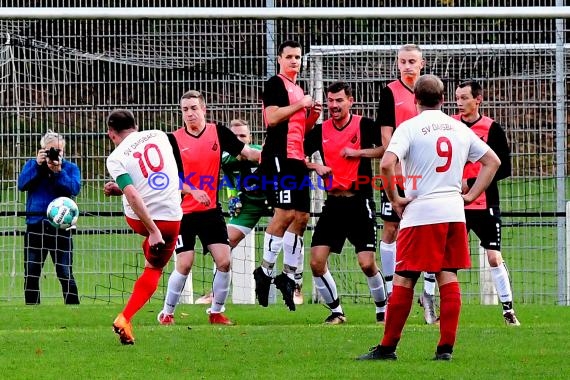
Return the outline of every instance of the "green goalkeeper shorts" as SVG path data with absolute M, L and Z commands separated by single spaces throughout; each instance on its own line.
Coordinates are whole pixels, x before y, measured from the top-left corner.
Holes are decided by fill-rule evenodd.
M 242 200 L 242 207 L 239 215 L 230 218 L 227 224 L 236 228 L 243 232 L 245 236 L 251 231 L 263 216 L 269 216 L 271 215 L 269 206 L 264 201 L 260 202 L 252 202 L 246 198 Z

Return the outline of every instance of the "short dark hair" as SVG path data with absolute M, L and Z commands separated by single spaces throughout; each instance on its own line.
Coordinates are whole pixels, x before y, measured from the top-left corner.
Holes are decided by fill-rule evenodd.
M 278 54 L 280 57 L 286 47 L 295 48 L 300 48 L 302 49 L 301 45 L 299 42 L 291 40 L 288 40 L 281 43 L 278 48 Z
M 136 128 L 136 123 L 134 115 L 131 111 L 123 109 L 118 109 L 112 111 L 107 118 L 107 126 L 112 129 L 118 132 L 129 129 Z
M 180 100 L 187 99 L 198 99 L 200 104 L 203 106 L 205 105 L 205 99 L 203 95 L 200 91 L 194 90 L 188 90 L 181 96 Z
M 477 81 L 473 80 L 469 80 L 462 82 L 456 87 L 461 88 L 470 87 L 471 89 L 471 93 L 474 99 L 480 95 L 483 95 L 483 91 L 481 86 Z
M 327 94 L 330 93 L 335 93 L 339 92 L 343 90 L 347 96 L 347 97 L 351 97 L 353 91 L 351 86 L 349 83 L 342 81 L 337 81 L 328 86 L 327 90 Z
M 415 98 L 420 106 L 429 107 L 434 107 L 443 102 L 444 91 L 444 87 L 443 83 L 437 76 L 428 74 L 419 77 L 414 86 L 414 92 Z

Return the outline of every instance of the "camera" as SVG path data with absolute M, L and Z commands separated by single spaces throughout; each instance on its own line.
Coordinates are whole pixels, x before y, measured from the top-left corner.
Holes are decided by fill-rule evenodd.
M 46 154 L 48 159 L 52 161 L 59 161 L 60 159 L 60 149 L 57 149 L 53 147 L 52 147 L 48 150 L 46 150 Z

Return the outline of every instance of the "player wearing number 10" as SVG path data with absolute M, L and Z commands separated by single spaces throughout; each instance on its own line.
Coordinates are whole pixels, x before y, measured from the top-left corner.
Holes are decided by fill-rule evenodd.
M 119 335 L 122 344 L 134 344 L 135 339 L 132 332 L 131 319 L 144 305 L 156 291 L 162 273 L 162 269 L 170 260 L 177 240 L 182 214 L 178 175 L 178 165 L 181 159 L 176 159 L 177 146 L 175 141 L 159 130 L 138 131 L 134 116 L 129 110 L 115 110 L 108 117 L 107 121 L 109 137 L 117 147 L 107 158 L 107 169 L 115 181 L 106 183 L 104 190 L 106 196 L 123 195 L 124 212 L 129 226 L 137 233 L 145 237 L 142 247 L 146 261 L 143 273 L 135 283 L 133 292 L 124 309 L 117 317 L 113 324 L 114 331 Z M 159 181 L 151 182 L 152 175 L 163 178 Z
M 457 274 L 457 270 L 471 267 L 465 221 L 464 204 L 474 201 L 490 183 L 500 164 L 498 156 L 465 125 L 440 111 L 443 102 L 444 86 L 440 79 L 432 75 L 424 75 L 418 79 L 414 87 L 414 95 L 419 115 L 404 122 L 397 128 L 385 153 L 381 164 L 382 174 L 388 178 L 394 178 L 396 163 L 401 160 L 402 172 L 406 179 L 413 175 L 421 176 L 417 188 L 405 185 L 405 197 L 400 196 L 393 185 L 387 187 L 386 191 L 394 209 L 401 217 L 397 249 L 393 292 L 387 308 L 384 335 L 380 345 L 358 359 L 364 360 L 376 359 L 385 360 L 396 360 L 396 348 L 412 306 L 414 287 L 422 271 L 435 273 L 441 297 L 440 320 L 440 337 L 434 360 L 450 360 L 455 342 L 461 306 L 461 297 Z M 481 163 L 481 168 L 473 185 L 466 194 L 461 194 L 463 169 L 467 161 Z

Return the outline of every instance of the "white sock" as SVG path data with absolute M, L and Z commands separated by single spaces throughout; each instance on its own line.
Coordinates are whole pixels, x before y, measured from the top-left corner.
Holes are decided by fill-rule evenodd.
M 508 273 L 503 262 L 499 266 L 490 268 L 491 274 L 501 303 L 508 302 L 512 302 L 512 292 L 509 279 Z
M 339 301 L 338 296 L 336 284 L 328 268 L 326 272 L 322 277 L 314 277 L 315 285 L 326 304 L 330 307 L 332 312 L 336 312 L 343 313 L 342 308 Z
M 288 231 L 286 231 L 283 237 L 284 266 L 286 265 L 290 267 L 295 269 L 293 273 L 285 272 L 291 279 L 295 280 L 295 273 L 303 252 L 303 240 L 300 236 Z
M 436 280 L 435 279 L 435 273 L 432 273 L 424 272 L 424 292 L 427 294 L 432 296 L 435 295 Z
M 272 235 L 266 232 L 264 235 L 264 240 L 263 247 L 264 251 L 263 256 L 263 260 L 269 264 L 271 268 L 267 268 L 262 265 L 262 269 L 267 276 L 273 276 L 273 267 L 276 261 L 280 251 L 283 245 L 283 237 Z
M 384 282 L 380 273 L 378 272 L 375 276 L 367 277 L 367 280 L 370 291 L 376 305 L 376 312 L 384 312 L 386 308 L 386 294 L 384 286 Z
M 184 275 L 180 273 L 175 269 L 174 269 L 169 278 L 168 282 L 167 293 L 165 299 L 163 308 L 163 312 L 170 315 L 174 314 L 175 308 L 179 300 L 182 291 L 185 285 L 186 280 L 189 275 Z
M 211 313 L 218 313 L 222 312 L 229 292 L 231 277 L 231 271 L 225 272 L 217 271 L 214 277 L 213 284 L 213 297 L 211 307 Z
M 389 244 L 381 241 L 380 246 L 380 250 L 382 270 L 386 281 L 386 293 L 392 293 L 393 285 L 393 278 L 395 271 L 396 246 L 396 242 L 391 243 Z

